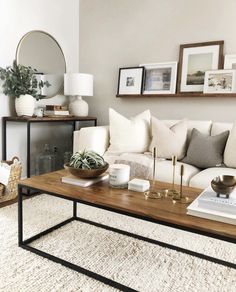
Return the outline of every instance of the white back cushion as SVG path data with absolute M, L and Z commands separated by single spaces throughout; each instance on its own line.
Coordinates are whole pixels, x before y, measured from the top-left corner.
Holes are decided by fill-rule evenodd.
M 214 136 L 222 133 L 223 132 L 227 131 L 227 130 L 231 131 L 233 126 L 233 123 L 227 123 L 217 122 L 213 122 L 211 132 L 211 136 Z
M 187 120 L 187 127 L 188 129 L 187 140 L 189 140 L 191 135 L 192 129 L 195 128 L 203 134 L 207 135 L 211 135 L 210 134 L 212 123 L 212 121 L 211 120 L 207 121 Z M 180 120 L 161 120 L 169 127 L 170 127 L 177 123 Z
M 177 159 L 182 159 L 185 155 L 186 151 L 187 129 L 187 124 L 186 119 L 178 122 L 169 128 L 163 121 L 159 120 L 152 116 L 152 121 L 151 125 L 152 129 L 152 141 L 149 149 L 151 152 L 155 146 L 157 149 L 157 157 L 162 158 L 171 159 L 173 155 L 177 156 Z
M 109 151 L 118 153 L 123 152 L 143 152 L 147 151 L 150 143 L 150 123 L 151 115 L 149 109 L 143 112 L 136 116 L 129 119 L 123 116 L 114 110 L 110 108 L 109 110 L 110 132 L 110 144 Z
M 233 167 L 236 168 L 236 124 L 234 124 L 231 131 L 230 132 L 227 143 L 226 144 L 224 155 L 224 161 L 225 165 L 229 167 Z

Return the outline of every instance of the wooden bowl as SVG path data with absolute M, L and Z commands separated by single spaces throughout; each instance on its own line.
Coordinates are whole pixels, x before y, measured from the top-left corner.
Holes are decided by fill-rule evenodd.
M 102 174 L 103 173 L 108 169 L 109 165 L 107 162 L 103 167 L 96 169 L 79 169 L 69 166 L 69 163 L 65 163 L 67 164 L 64 164 L 64 168 L 68 170 L 71 174 L 79 178 L 95 178 Z
M 228 198 L 230 194 L 234 189 L 236 185 L 236 178 L 235 176 L 227 175 L 222 175 L 215 178 L 211 181 L 211 186 L 213 190 L 217 193 L 217 196 L 221 195 L 220 194 L 224 195 Z

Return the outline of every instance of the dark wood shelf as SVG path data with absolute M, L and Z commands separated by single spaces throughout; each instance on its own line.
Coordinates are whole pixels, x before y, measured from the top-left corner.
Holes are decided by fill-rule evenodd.
M 97 119 L 96 117 L 88 116 L 83 117 L 75 116 L 48 116 L 40 117 L 18 116 L 10 116 L 6 117 L 3 117 L 3 120 L 7 121 L 18 122 L 49 122 L 72 121 L 96 121 Z
M 130 98 L 134 97 L 137 98 L 147 98 L 145 97 L 152 98 L 157 98 L 172 97 L 170 98 L 183 97 L 187 98 L 196 97 L 200 98 L 211 97 L 216 97 L 223 98 L 225 97 L 236 98 L 236 93 L 204 93 L 198 92 L 200 93 L 196 93 L 188 92 L 190 93 L 185 93 L 167 94 L 131 94 L 133 95 L 117 94 L 116 97 L 119 98 Z

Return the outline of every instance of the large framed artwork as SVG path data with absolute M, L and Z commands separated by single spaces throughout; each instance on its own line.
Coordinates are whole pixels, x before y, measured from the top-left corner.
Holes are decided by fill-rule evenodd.
M 119 70 L 118 87 L 117 91 L 117 95 L 134 95 L 141 94 L 142 92 L 142 88 L 144 71 L 144 67 L 128 67 L 124 68 L 120 68 Z
M 190 92 L 202 92 L 204 87 L 205 72 L 210 70 L 221 69 L 223 68 L 223 49 L 224 41 L 215 41 L 211 42 L 188 44 L 180 45 L 179 62 L 178 81 L 177 88 L 179 93 Z
M 143 94 L 172 94 L 176 92 L 176 88 L 177 66 L 177 62 L 168 62 L 166 63 L 160 63 L 142 64 L 139 66 L 144 66 L 145 70 L 144 75 Z

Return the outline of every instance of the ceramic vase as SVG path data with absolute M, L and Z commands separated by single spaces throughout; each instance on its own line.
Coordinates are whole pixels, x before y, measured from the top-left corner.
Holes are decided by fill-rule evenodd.
M 20 97 L 16 98 L 15 101 L 15 106 L 16 112 L 18 116 L 33 116 L 34 112 L 35 104 L 35 98 L 32 96 L 27 94 L 25 95 L 20 95 Z
M 69 108 L 70 114 L 74 115 L 75 116 L 79 116 L 81 117 L 88 116 L 88 106 L 87 102 L 83 100 L 81 96 L 77 96 L 75 100 L 74 101 L 70 103 Z

